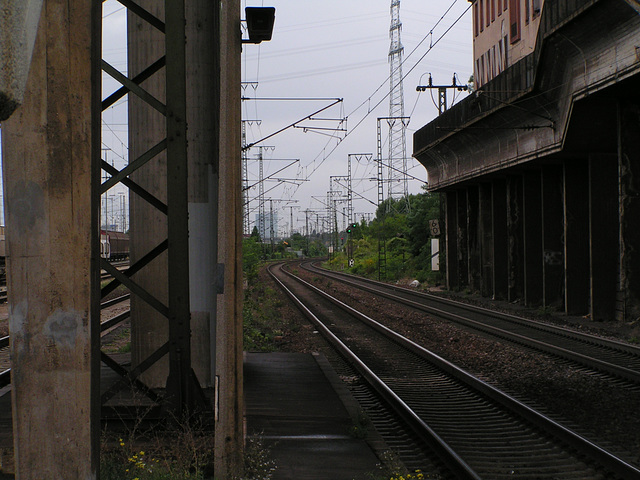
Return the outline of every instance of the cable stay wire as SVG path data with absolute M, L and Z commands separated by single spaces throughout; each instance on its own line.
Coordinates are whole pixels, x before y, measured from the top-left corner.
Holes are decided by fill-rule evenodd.
M 432 37 L 434 31 L 444 19 L 449 12 L 457 2 L 459 0 L 454 0 L 444 13 L 431 29 L 420 41 L 413 49 L 403 60 L 401 64 L 393 72 L 389 74 L 376 90 L 347 116 L 351 116 L 363 106 L 368 103 L 370 103 L 372 99 L 380 89 L 387 85 L 393 74 L 406 63 L 409 59 L 426 40 L 427 38 Z M 438 41 L 451 30 L 472 6 L 468 6 L 462 14 L 454 23 L 438 40 Z M 436 45 L 432 43 L 431 44 L 427 53 Z M 425 57 L 423 56 L 417 63 L 419 63 Z M 387 93 L 382 101 L 388 97 Z M 406 76 L 404 74 L 402 81 Z M 371 107 L 367 110 L 371 111 Z
M 260 143 L 288 129 L 293 127 L 297 124 L 308 119 L 321 112 L 328 109 L 337 104 L 343 101 L 343 99 L 339 98 L 332 103 L 300 119 L 256 141 L 246 145 L 242 147 L 242 151 L 247 150 Z
M 316 172 L 333 153 L 343 141 L 361 125 L 369 116 L 374 111 L 389 97 L 390 91 L 385 94 L 372 108 L 371 103 L 374 97 L 389 81 L 395 71 L 390 73 L 375 91 L 348 115 L 344 117 L 346 122 L 347 118 L 354 114 L 364 106 L 368 105 L 367 112 L 354 126 L 352 129 L 348 130 L 342 138 L 336 135 L 337 132 L 332 135 L 328 134 L 331 138 L 327 142 L 323 148 L 309 164 L 299 166 L 299 172 L 302 177 L 308 179 Z M 427 50 L 418 60 L 401 78 L 400 82 L 405 80 L 434 48 L 459 22 L 467 13 L 471 9 L 472 5 L 468 6 L 442 34 L 434 41 L 433 36 L 434 31 L 442 22 L 457 2 L 457 0 L 454 0 L 440 18 L 431 29 L 404 59 L 396 69 L 401 68 L 412 56 L 428 38 L 431 38 L 430 44 Z M 243 148 L 249 148 L 289 128 L 293 127 L 300 122 L 309 118 L 308 116 L 281 129 Z M 327 149 L 335 139 L 336 144 L 327 154 Z M 300 185 L 297 185 L 292 194 L 292 197 L 298 190 Z M 308 170 L 313 164 L 314 167 L 309 174 Z M 420 182 L 425 183 L 423 180 L 413 177 Z M 415 104 L 412 112 L 416 109 Z M 320 112 L 315 112 L 312 116 Z M 317 160 L 322 157 L 320 161 Z

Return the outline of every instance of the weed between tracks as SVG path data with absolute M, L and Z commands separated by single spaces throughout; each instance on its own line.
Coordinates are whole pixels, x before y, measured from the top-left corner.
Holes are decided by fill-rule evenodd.
M 290 321 L 282 317 L 278 310 L 283 306 L 283 294 L 262 283 L 255 282 L 245 294 L 245 298 L 243 306 L 243 322 L 244 350 L 255 352 L 273 352 L 279 349 L 277 342 L 281 341 L 285 333 L 298 331 L 300 327 L 299 323 L 295 321 Z
M 102 350 L 106 353 L 127 353 L 131 352 L 131 340 L 130 342 L 131 335 L 130 328 L 123 328 L 117 332 L 113 338 L 107 344 L 103 345 Z

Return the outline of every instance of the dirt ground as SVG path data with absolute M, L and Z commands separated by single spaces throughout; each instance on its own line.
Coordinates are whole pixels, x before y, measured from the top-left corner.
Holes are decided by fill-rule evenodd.
M 0 337 L 7 336 L 9 334 L 8 327 L 8 303 L 0 304 Z

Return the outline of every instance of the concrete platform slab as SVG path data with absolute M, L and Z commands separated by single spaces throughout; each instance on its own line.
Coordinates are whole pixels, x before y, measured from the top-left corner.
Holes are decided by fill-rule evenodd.
M 367 441 L 349 436 L 349 427 L 353 425 L 353 401 L 345 387 L 341 392 L 337 378 L 323 357 L 305 354 L 271 353 L 264 354 L 246 353 L 244 363 L 246 427 L 249 438 L 260 438 L 269 450 L 269 458 L 275 461 L 277 467 L 272 480 L 346 480 L 363 479 L 378 472 L 379 460 Z
M 349 429 L 358 413 L 358 405 L 322 355 L 274 353 L 264 354 L 247 353 L 244 360 L 246 428 L 248 437 L 260 439 L 269 451 L 269 458 L 277 465 L 272 480 L 362 480 L 377 477 L 379 460 L 370 444 L 349 434 Z M 12 448 L 10 387 L 6 387 L 0 396 L 0 447 L 8 451 Z M 103 390 L 115 374 L 102 366 Z M 374 436 L 373 447 L 378 451 L 384 451 L 384 443 Z M 0 479 L 11 479 L 14 475 L 6 475 L 0 472 Z

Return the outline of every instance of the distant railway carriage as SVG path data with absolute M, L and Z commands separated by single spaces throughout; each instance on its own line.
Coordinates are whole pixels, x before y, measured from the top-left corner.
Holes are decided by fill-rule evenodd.
M 117 260 L 129 258 L 129 237 L 127 233 L 105 230 L 101 230 L 100 241 L 100 247 L 101 257 L 111 260 Z M 0 281 L 3 281 L 6 271 L 6 242 L 4 233 L 0 233 Z M 3 227 L 0 231 L 4 231 Z
M 103 258 L 111 260 L 115 260 L 128 258 L 129 254 L 129 237 L 126 233 L 107 230 L 101 230 L 100 240 L 101 256 Z
M 3 279 L 5 275 L 6 271 L 6 246 L 5 237 L 4 233 L 0 235 L 0 279 Z

